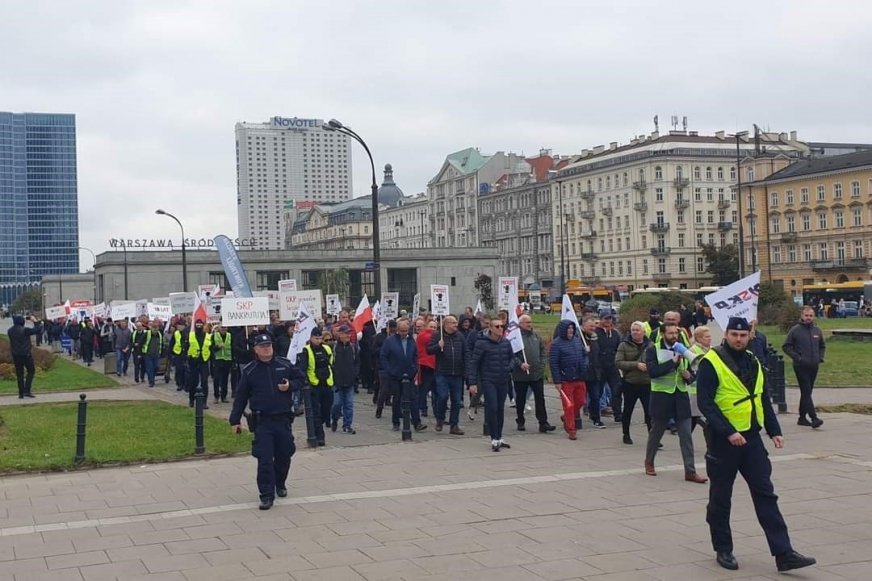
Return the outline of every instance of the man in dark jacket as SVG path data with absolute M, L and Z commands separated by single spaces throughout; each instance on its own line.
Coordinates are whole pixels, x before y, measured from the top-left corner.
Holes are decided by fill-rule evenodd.
M 381 357 L 381 352 L 385 342 L 390 336 L 396 334 L 397 324 L 396 320 L 391 319 L 387 324 L 386 327 L 373 337 L 373 367 L 375 371 L 377 381 L 375 393 L 373 395 L 373 403 L 377 405 L 375 415 L 376 419 L 381 418 L 384 406 L 390 397 L 390 383 L 382 366 Z
M 464 431 L 459 428 L 459 418 L 463 392 L 463 380 L 466 364 L 466 347 L 463 335 L 459 332 L 457 319 L 450 314 L 443 319 L 442 332 L 433 334 L 426 348 L 428 354 L 435 355 L 436 363 L 435 373 L 436 399 L 435 415 L 436 419 L 436 431 L 442 431 L 450 396 L 451 407 L 449 420 L 450 434 L 457 435 L 463 435 Z
M 92 365 L 93 361 L 95 342 L 97 340 L 98 334 L 96 330 L 92 325 L 90 317 L 85 317 L 81 327 L 79 336 L 81 347 L 82 360 L 90 367 Z
M 809 426 L 816 429 L 822 425 L 823 421 L 817 415 L 812 397 L 812 393 L 820 365 L 824 362 L 826 345 L 821 329 L 814 324 L 815 318 L 814 308 L 806 306 L 802 309 L 800 323 L 794 326 L 789 330 L 782 348 L 785 354 L 793 360 L 793 366 L 800 390 L 799 418 L 797 424 L 801 426 Z
M 610 396 L 609 400 L 616 423 L 622 423 L 622 399 L 621 378 L 616 363 L 616 354 L 621 341 L 620 333 L 614 327 L 614 315 L 605 315 L 601 321 L 601 326 L 597 330 L 600 360 L 600 375 L 603 388 L 608 385 Z
M 508 340 L 504 338 L 504 322 L 498 318 L 491 321 L 487 336 L 476 341 L 468 367 L 469 387 L 472 396 L 481 388 L 485 401 L 486 421 L 490 431 L 492 451 L 496 452 L 503 448 L 511 448 L 502 437 L 505 403 L 513 370 L 520 366 L 523 372 L 529 371 L 529 365 L 516 357 Z
M 309 341 L 298 356 L 297 366 L 306 377 L 307 381 L 312 388 L 311 395 L 312 410 L 315 426 L 315 435 L 318 446 L 326 445 L 325 439 L 324 426 L 329 423 L 333 404 L 333 389 L 334 383 L 333 365 L 334 361 L 332 347 L 323 344 L 323 329 L 315 327 L 311 332 Z
M 596 330 L 598 322 L 594 316 L 587 316 L 582 323 L 582 335 L 584 347 L 587 353 L 588 361 L 585 383 L 587 390 L 587 405 L 589 417 L 594 428 L 601 429 L 605 428 L 600 416 L 601 410 L 602 384 L 600 347 Z
M 341 414 L 343 420 L 343 433 L 356 434 L 352 426 L 354 396 L 360 369 L 360 359 L 358 345 L 350 342 L 352 330 L 351 326 L 344 324 L 334 328 L 338 336 L 338 340 L 334 347 L 334 362 L 333 366 L 334 378 L 334 401 L 331 413 L 331 429 L 335 432 L 338 427 L 338 421 Z
M 535 412 L 539 427 L 539 432 L 544 433 L 554 431 L 555 427 L 549 424 L 544 399 L 544 373 L 546 360 L 545 345 L 543 340 L 533 329 L 533 323 L 531 317 L 525 314 L 519 318 L 519 325 L 524 346 L 524 352 L 529 368 L 526 372 L 518 368 L 513 371 L 512 378 L 514 384 L 517 416 L 516 420 L 519 431 L 525 431 L 525 420 L 524 413 L 528 390 L 532 391 L 535 405 Z
M 31 336 L 37 336 L 43 332 L 42 323 L 28 316 L 28 319 L 33 320 L 35 325 L 31 328 L 25 327 L 25 318 L 16 314 L 13 318 L 13 325 L 8 331 L 11 353 L 16 374 L 19 394 L 19 399 L 35 397 L 31 392 L 35 369 L 32 353 Z
M 564 414 L 563 416 L 564 428 L 571 440 L 577 440 L 576 430 L 581 426 L 576 426 L 576 418 L 585 402 L 586 392 L 585 378 L 587 374 L 588 356 L 584 346 L 576 334 L 578 330 L 573 322 L 566 320 L 561 320 L 558 326 L 558 336 L 551 344 L 549 360 L 553 382 L 559 387 Z
M 410 410 L 412 422 L 416 431 L 423 431 L 427 426 L 421 423 L 419 406 L 414 405 L 417 400 L 414 383 L 414 378 L 417 372 L 417 352 L 415 342 L 409 334 L 409 321 L 402 320 L 397 323 L 397 333 L 387 338 L 382 346 L 380 356 L 381 365 L 390 387 L 390 393 L 393 399 L 392 412 L 393 431 L 399 431 L 400 427 L 402 382 L 408 380 L 411 384 Z

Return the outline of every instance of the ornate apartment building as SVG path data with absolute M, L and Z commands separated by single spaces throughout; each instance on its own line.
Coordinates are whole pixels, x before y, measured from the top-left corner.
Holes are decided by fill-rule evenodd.
M 287 248 L 295 250 L 355 250 L 372 248 L 372 218 L 371 195 L 336 204 L 320 204 L 298 211 L 290 224 L 290 230 L 287 234 Z
M 834 283 L 852 280 L 868 280 L 872 272 L 872 150 L 843 155 L 798 161 L 788 166 L 782 161 L 776 171 L 761 180 L 759 163 L 743 162 L 743 180 L 749 184 L 743 187 L 743 196 L 751 200 L 748 211 L 743 212 L 745 259 L 749 271 L 756 266 L 761 272 L 762 279 L 771 281 L 797 296 L 801 294 L 801 285 L 825 282 Z
M 654 286 L 688 288 L 706 285 L 710 279 L 700 247 L 705 244 L 727 245 L 739 243 L 740 203 L 735 189 L 737 158 L 753 157 L 766 151 L 776 151 L 790 159 L 806 155 L 808 147 L 796 139 L 796 134 L 761 134 L 758 140 L 728 136 L 723 131 L 707 136 L 694 131 L 670 131 L 664 136 L 657 132 L 634 139 L 627 145 L 619 146 L 617 142 L 583 151 L 551 179 L 554 232 L 554 254 L 559 274 L 566 279 L 578 279 L 584 284 L 624 287 L 629 290 Z M 560 272 L 561 255 L 565 272 Z

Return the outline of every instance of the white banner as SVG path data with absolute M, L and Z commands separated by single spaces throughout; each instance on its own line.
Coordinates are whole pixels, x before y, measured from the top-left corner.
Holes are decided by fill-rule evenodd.
M 267 297 L 254 297 L 250 298 L 225 298 L 221 300 L 221 306 L 222 326 L 229 327 L 266 325 L 270 324 L 269 301 Z
M 147 313 L 149 318 L 153 320 L 156 319 L 160 319 L 163 321 L 168 321 L 172 316 L 172 311 L 170 306 L 166 305 L 159 305 L 152 303 L 147 303 Z
M 280 293 L 279 309 L 280 319 L 287 321 L 297 320 L 299 307 L 301 302 L 305 302 L 309 314 L 317 320 L 321 317 L 323 308 L 321 290 L 306 290 L 304 291 L 284 292 Z
M 136 317 L 143 316 L 148 316 L 148 304 L 150 302 L 146 299 L 141 299 L 136 301 Z
M 439 316 L 446 316 L 450 314 L 449 301 L 449 289 L 447 285 L 431 285 L 431 314 Z
M 156 305 L 160 305 L 171 306 L 170 298 L 168 296 L 166 297 L 158 297 L 152 298 L 152 303 Z
M 45 309 L 45 316 L 47 320 L 52 320 L 52 321 L 64 318 L 66 317 L 66 310 L 65 306 L 61 305 L 62 306 L 50 307 Z
M 380 309 L 379 318 L 386 320 L 398 319 L 399 313 L 398 303 L 399 301 L 399 292 L 387 292 L 382 294 L 382 298 L 380 302 Z M 413 316 L 417 316 L 415 313 Z
M 278 282 L 278 292 L 291 292 L 297 290 L 297 283 L 295 279 L 290 279 L 286 280 L 282 280 Z
M 103 301 L 93 307 L 92 315 L 96 318 L 101 318 L 101 319 L 106 317 L 106 305 Z
M 745 318 L 749 323 L 757 318 L 760 284 L 760 272 L 758 271 L 717 291 L 706 296 L 705 301 L 711 308 L 712 316 L 723 331 L 727 326 L 730 317 L 738 317 Z
M 171 308 L 173 313 L 178 314 L 193 314 L 195 303 L 195 294 L 192 292 L 176 292 L 174 293 L 170 293 L 169 298 Z
M 287 355 L 292 364 L 296 364 L 297 357 L 303 350 L 311 335 L 312 330 L 316 327 L 314 318 L 308 313 L 306 303 L 302 302 L 299 307 L 297 321 Z
M 510 343 L 512 347 L 513 352 L 516 353 L 524 350 L 523 340 L 520 327 L 519 326 L 519 318 L 517 314 L 517 302 L 509 304 L 507 326 L 505 336 Z
M 220 286 L 213 284 L 208 284 L 204 285 L 198 285 L 198 295 L 203 303 L 207 302 L 206 301 L 206 297 L 214 297 L 220 295 Z
M 410 316 L 414 319 L 419 315 L 420 311 L 420 293 L 416 293 L 413 298 L 413 308 Z
M 540 310 L 541 306 L 541 290 L 530 290 L 529 293 L 529 300 L 530 306 L 532 310 L 536 311 Z
M 327 305 L 326 310 L 326 314 L 336 316 L 341 312 L 342 308 L 341 302 L 338 294 L 327 294 L 326 297 Z
M 254 291 L 252 296 L 259 297 L 265 297 L 269 299 L 269 306 L 270 310 L 279 310 L 280 300 L 280 291 L 264 290 L 266 291 Z
M 498 282 L 498 308 L 501 309 L 508 310 L 514 304 L 518 303 L 518 277 L 499 277 Z
M 136 304 L 132 302 L 124 303 L 113 305 L 110 308 L 108 314 L 115 321 L 126 319 L 128 320 L 137 316 L 136 308 Z

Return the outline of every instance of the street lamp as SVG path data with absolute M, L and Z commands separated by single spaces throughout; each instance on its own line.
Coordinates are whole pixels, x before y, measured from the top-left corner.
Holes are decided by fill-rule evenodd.
M 425 211 L 419 209 L 418 214 L 420 218 L 421 226 L 420 236 L 421 240 L 421 248 L 425 248 L 424 241 L 424 217 L 426 213 Z
M 740 139 L 748 137 L 749 131 L 741 131 L 734 135 L 736 142 L 737 201 L 737 209 L 739 217 L 738 232 L 739 236 L 738 261 L 740 278 L 745 278 L 744 259 L 744 244 L 742 204 L 740 143 Z
M 182 240 L 182 262 L 183 292 L 187 292 L 188 288 L 187 281 L 188 279 L 187 274 L 186 251 L 186 243 L 184 231 L 184 227 L 177 217 L 172 214 L 161 209 L 158 209 L 154 212 L 158 215 L 164 215 L 173 219 L 179 226 L 181 230 Z
M 371 189 L 372 201 L 373 256 L 374 268 L 374 293 L 376 297 L 381 297 L 381 285 L 380 276 L 381 272 L 380 259 L 380 250 L 378 212 L 378 187 L 373 158 L 369 149 L 364 140 L 355 132 L 350 128 L 344 125 L 336 119 L 330 119 L 322 128 L 328 131 L 334 131 L 352 138 L 362 146 L 367 154 L 371 163 L 372 177 Z
M 77 249 L 86 251 L 92 254 L 93 262 L 93 267 L 94 289 L 94 297 L 93 304 L 96 305 L 97 303 L 97 284 L 96 261 L 96 256 L 93 250 L 88 248 L 79 246 Z

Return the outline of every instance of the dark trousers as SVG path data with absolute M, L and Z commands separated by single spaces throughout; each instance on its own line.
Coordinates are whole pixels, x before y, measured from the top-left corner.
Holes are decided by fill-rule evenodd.
M 641 402 L 644 413 L 644 421 L 649 431 L 651 429 L 650 402 L 650 385 L 636 385 L 625 382 L 622 383 L 623 400 L 622 423 L 623 434 L 629 435 L 632 416 L 637 401 Z
M 383 410 L 384 406 L 391 394 L 390 380 L 386 374 L 382 372 L 379 372 L 378 377 L 379 377 L 377 395 L 376 393 L 375 402 L 377 406 L 377 411 L 380 412 Z
M 458 427 L 459 423 L 460 407 L 462 403 L 463 393 L 463 378 L 460 376 L 452 376 L 440 374 L 436 376 L 436 395 L 435 416 L 437 420 L 444 423 L 449 400 L 450 398 L 451 405 L 449 419 L 449 423 L 450 427 Z
M 514 381 L 514 387 L 516 403 L 517 421 L 520 426 L 525 424 L 524 412 L 528 390 L 532 390 L 534 398 L 535 414 L 539 425 L 547 424 L 547 415 L 544 397 L 544 379 L 530 381 Z
M 213 371 L 214 375 L 213 380 L 213 389 L 215 399 L 226 399 L 228 394 L 228 384 L 232 363 L 230 360 L 216 360 L 213 363 Z
M 325 436 L 324 427 L 326 423 L 330 421 L 334 395 L 332 387 L 322 386 L 317 387 L 313 387 L 311 391 L 312 395 L 312 416 L 314 421 L 316 438 L 318 442 L 325 442 Z
M 819 369 L 819 365 L 794 365 L 793 367 L 799 386 L 800 391 L 799 418 L 817 419 L 817 415 L 812 397 L 812 393 Z
M 203 395 L 207 397 L 209 392 L 208 381 L 208 364 L 200 359 L 191 359 L 189 358 L 187 362 L 187 381 L 189 397 L 189 403 L 193 405 L 195 396 L 198 389 L 202 390 Z
M 31 354 L 26 355 L 12 355 L 18 385 L 19 397 L 31 394 L 32 385 L 35 372 L 34 360 Z
M 623 382 L 618 371 L 617 367 L 613 366 L 603 367 L 601 371 L 601 389 L 607 382 L 611 391 L 610 407 L 612 408 L 614 416 L 616 422 L 621 421 L 622 409 Z
M 402 380 L 385 376 L 390 385 L 390 393 L 392 397 L 392 425 L 399 426 L 401 421 L 402 415 L 401 405 L 402 401 Z M 412 426 L 417 426 L 421 424 L 420 411 L 416 404 L 417 400 L 416 386 L 413 381 L 410 381 L 410 390 L 411 390 L 409 406 Z
M 94 355 L 94 347 L 93 343 L 89 342 L 81 341 L 81 350 L 82 360 L 86 363 L 92 363 Z
M 507 383 L 495 385 L 494 384 L 485 383 L 479 386 L 482 391 L 485 401 L 485 408 L 486 420 L 490 432 L 491 440 L 501 440 L 504 422 L 504 417 L 505 401 L 508 394 L 509 384 Z M 519 400 L 519 404 L 524 403 Z
M 159 356 L 155 355 L 145 355 L 143 358 L 145 373 L 147 377 L 149 386 L 154 388 L 157 367 L 159 362 Z
M 435 415 L 435 370 L 431 368 L 420 366 L 420 374 L 421 380 L 417 392 L 417 404 L 422 415 L 426 415 L 428 410 L 428 396 L 433 395 L 432 399 L 433 403 L 432 407 Z
M 257 483 L 261 500 L 275 499 L 276 488 L 285 488 L 292 457 L 296 450 L 289 420 L 280 421 L 261 421 L 255 430 L 252 445 L 252 454 L 257 460 Z
M 136 382 L 145 381 L 145 368 L 142 353 L 133 353 L 134 371 L 134 378 Z
M 172 359 L 174 367 L 175 379 L 177 390 L 187 389 L 187 376 L 186 372 L 187 368 L 187 363 L 185 355 L 173 355 Z
M 591 422 L 596 423 L 601 422 L 601 412 L 600 405 L 602 394 L 602 382 L 596 379 L 586 380 L 587 394 L 589 398 L 588 409 L 588 414 Z
M 731 500 L 736 474 L 741 473 L 749 488 L 758 520 L 764 531 L 772 555 L 779 555 L 792 550 L 786 525 L 778 507 L 776 494 L 771 479 L 771 463 L 759 433 L 745 433 L 746 446 L 733 446 L 721 434 L 713 434 L 712 445 L 706 455 L 707 474 L 710 480 L 710 489 L 706 520 L 710 528 L 713 549 L 717 552 L 732 552 L 733 544 L 730 523 Z
M 231 368 L 230 375 L 230 392 L 232 397 L 235 397 L 237 388 L 240 378 L 240 369 L 244 364 L 237 361 L 233 361 Z

